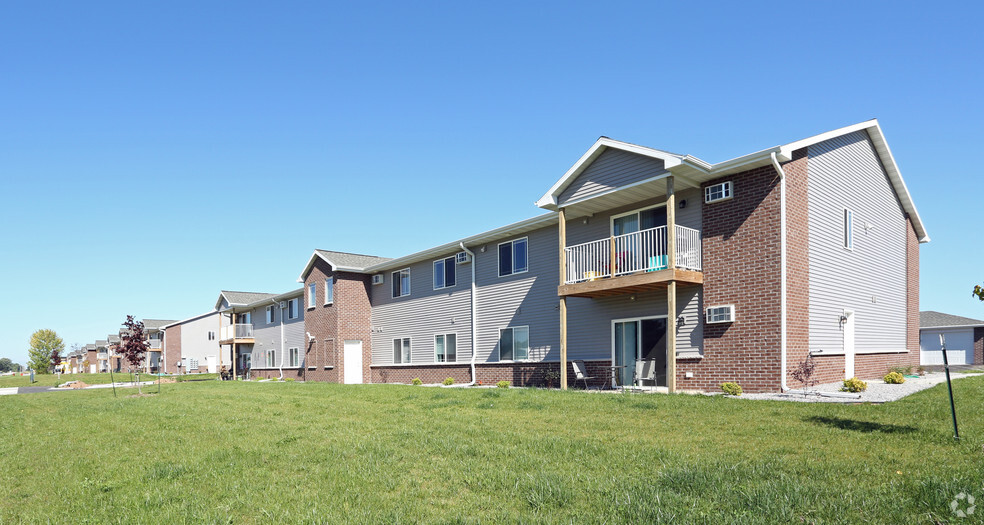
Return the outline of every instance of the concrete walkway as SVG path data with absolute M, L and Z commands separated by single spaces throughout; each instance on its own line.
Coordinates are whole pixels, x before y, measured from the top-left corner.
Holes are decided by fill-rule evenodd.
M 0 396 L 6 395 L 39 393 L 48 392 L 54 392 L 71 391 L 93 389 L 102 389 L 113 388 L 114 384 L 110 383 L 106 384 L 91 385 L 80 389 L 66 388 L 62 388 L 47 386 L 36 386 L 18 387 L 0 388 Z M 156 384 L 155 380 L 137 383 L 132 382 L 120 383 L 116 383 L 115 387 L 120 388 L 130 388 L 138 386 L 147 386 Z

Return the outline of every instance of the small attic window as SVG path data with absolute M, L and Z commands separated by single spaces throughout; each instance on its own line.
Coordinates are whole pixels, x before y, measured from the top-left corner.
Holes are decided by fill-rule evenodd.
M 731 181 L 728 181 L 712 185 L 705 188 L 705 203 L 711 203 L 732 198 L 733 194 Z

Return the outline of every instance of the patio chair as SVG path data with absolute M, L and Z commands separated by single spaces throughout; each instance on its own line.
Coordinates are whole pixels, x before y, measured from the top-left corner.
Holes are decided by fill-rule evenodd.
M 582 360 L 576 360 L 571 362 L 575 373 L 575 387 L 578 380 L 584 382 L 585 389 L 588 389 L 588 380 L 595 379 L 593 376 L 588 376 L 586 372 L 587 368 Z
M 654 387 L 656 384 L 656 365 L 655 360 L 637 360 L 634 373 L 634 379 L 636 386 L 643 387 L 643 381 L 651 381 Z

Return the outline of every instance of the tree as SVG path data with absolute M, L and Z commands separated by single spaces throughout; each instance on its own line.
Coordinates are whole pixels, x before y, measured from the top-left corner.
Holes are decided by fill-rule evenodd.
M 40 329 L 33 333 L 30 339 L 29 358 L 28 366 L 37 373 L 42 374 L 48 374 L 52 365 L 51 361 L 52 353 L 56 351 L 59 353 L 64 350 L 64 343 L 54 330 L 47 329 Z
M 973 292 L 973 295 L 978 297 L 981 301 L 984 301 L 984 286 L 979 285 L 975 285 Z
M 128 315 L 121 332 L 121 341 L 118 352 L 125 360 L 129 362 L 132 368 L 137 368 L 143 361 L 148 348 L 145 335 L 145 329 L 144 325 L 141 321 L 137 321 L 132 315 Z
M 60 354 L 60 350 L 56 348 L 52 350 L 50 357 L 50 361 L 53 369 L 57 370 L 62 361 L 61 355 Z
M 11 372 L 9 371 L 14 371 L 17 366 L 11 359 L 7 358 L 0 358 L 0 373 Z

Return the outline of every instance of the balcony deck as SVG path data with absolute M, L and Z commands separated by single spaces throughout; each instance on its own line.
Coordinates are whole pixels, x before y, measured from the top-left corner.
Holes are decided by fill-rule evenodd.
M 222 327 L 220 333 L 219 344 L 251 344 L 255 342 L 253 332 L 253 324 L 234 324 L 234 325 Z
M 558 296 L 583 297 L 599 297 L 665 289 L 670 281 L 695 284 L 703 284 L 700 234 L 698 230 L 677 225 L 675 229 L 675 268 L 668 268 L 666 227 L 663 226 L 589 242 L 565 248 L 565 282 L 558 287 Z

